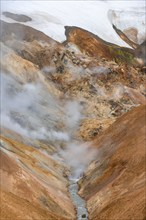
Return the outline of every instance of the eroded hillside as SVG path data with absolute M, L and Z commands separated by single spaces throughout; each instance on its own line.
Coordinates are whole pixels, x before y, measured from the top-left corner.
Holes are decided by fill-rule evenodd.
M 80 181 L 80 189 L 79 193 L 86 199 L 89 212 L 90 219 L 138 219 L 145 219 L 145 149 L 146 139 L 145 134 L 146 126 L 145 122 L 146 116 L 146 105 L 141 106 L 136 108 L 125 114 L 121 117 L 91 144 L 98 149 L 98 155 L 95 161 L 91 163 L 83 177 Z
M 67 38 L 65 42 L 59 43 L 43 33 L 31 27 L 19 23 L 8 23 L 1 20 L 2 28 L 0 37 L 2 54 L 1 59 L 1 91 L 2 95 L 1 118 L 1 203 L 1 219 L 60 219 L 88 219 L 87 214 L 77 211 L 77 206 L 71 197 L 69 189 L 72 183 L 77 185 L 79 178 L 80 194 L 87 206 L 89 219 L 126 219 L 127 215 L 131 219 L 145 219 L 144 208 L 145 204 L 144 197 L 144 172 L 145 166 L 144 161 L 145 97 L 146 93 L 145 86 L 145 70 L 143 57 L 138 57 L 136 51 L 139 49 L 129 49 L 103 41 L 102 39 L 83 29 L 76 27 L 67 27 Z M 143 59 L 140 63 L 137 58 Z

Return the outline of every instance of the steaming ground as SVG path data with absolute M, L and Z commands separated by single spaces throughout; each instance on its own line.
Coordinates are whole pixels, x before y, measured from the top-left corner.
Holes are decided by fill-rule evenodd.
M 1 108 L 1 112 L 2 118 L 1 122 L 3 126 L 10 128 L 23 135 L 33 139 L 48 139 L 53 140 L 56 138 L 65 139 L 69 140 L 67 134 L 58 132 L 58 138 L 56 134 L 57 128 L 55 131 L 55 126 L 60 123 L 61 123 L 60 119 L 60 115 L 63 114 L 63 110 L 59 103 L 55 100 L 51 94 L 47 93 L 43 88 L 42 84 L 30 84 L 22 85 L 16 81 L 12 78 L 3 74 L 1 76 L 2 85 L 1 88 L 1 104 L 2 102 Z
M 70 179 L 79 179 L 86 167 L 95 157 L 97 152 L 94 150 L 90 149 L 89 145 L 81 143 L 79 140 L 75 139 L 74 135 L 76 131 L 79 127 L 80 122 L 82 118 L 82 107 L 77 101 L 65 99 L 64 100 L 60 100 L 55 97 L 47 91 L 41 83 L 33 84 L 25 84 L 23 85 L 17 81 L 13 78 L 2 72 L 1 77 L 1 103 L 2 103 L 0 108 L 1 112 L 1 126 L 12 130 L 16 132 L 25 137 L 35 140 L 43 140 L 47 141 L 55 146 L 59 151 L 59 155 L 64 161 L 71 169 Z

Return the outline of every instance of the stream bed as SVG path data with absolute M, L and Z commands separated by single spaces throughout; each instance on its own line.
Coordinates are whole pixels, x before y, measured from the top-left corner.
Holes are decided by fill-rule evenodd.
M 77 220 L 88 220 L 88 214 L 86 206 L 86 201 L 79 196 L 78 193 L 78 185 L 77 180 L 70 180 L 69 190 L 73 203 L 75 206 L 77 213 Z

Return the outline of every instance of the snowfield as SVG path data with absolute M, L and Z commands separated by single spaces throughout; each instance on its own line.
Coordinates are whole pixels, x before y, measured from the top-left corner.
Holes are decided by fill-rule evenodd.
M 125 1 L 127 0 L 119 1 L 41 1 L 37 1 L 32 0 L 28 1 L 1 1 L 1 19 L 10 22 L 16 22 L 13 20 L 5 17 L 2 12 L 6 11 L 18 14 L 24 14 L 32 18 L 32 21 L 25 23 L 25 24 L 37 29 L 43 32 L 52 38 L 60 42 L 64 41 L 66 39 L 65 34 L 64 26 L 75 26 L 83 28 L 97 35 L 101 38 L 109 42 L 117 44 L 123 46 L 129 47 L 115 32 L 113 29 L 111 20 L 109 18 L 108 14 L 110 10 L 144 10 L 144 1 Z M 134 20 L 130 19 L 130 25 L 135 25 L 135 20 Z M 136 25 L 136 28 L 141 27 L 142 26 Z M 120 25 L 124 27 L 124 24 Z
M 129 29 L 132 28 L 136 29 L 138 31 L 137 36 L 137 40 L 140 45 L 146 38 L 146 17 L 145 10 L 144 12 L 142 7 L 141 10 L 136 10 L 138 11 L 132 10 L 127 11 L 125 10 L 110 10 L 109 13 L 109 19 L 112 21 L 110 22 L 116 26 L 116 27 L 124 32 L 124 31 Z

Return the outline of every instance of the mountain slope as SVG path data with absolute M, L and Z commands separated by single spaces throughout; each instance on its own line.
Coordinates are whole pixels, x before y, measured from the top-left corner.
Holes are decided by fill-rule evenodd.
M 146 126 L 145 122 L 146 114 L 146 106 L 141 106 L 134 109 L 121 117 L 100 136 L 92 143 L 92 146 L 98 149 L 98 155 L 95 161 L 91 163 L 80 183 L 80 189 L 79 193 L 87 200 L 87 205 L 89 212 L 90 219 L 109 219 L 113 220 L 120 219 L 141 219 L 145 219 L 145 195 L 146 191 L 145 184 L 145 150 L 146 138 L 145 134 Z
M 135 58 L 144 58 L 145 50 L 145 41 L 141 45 L 130 43 L 137 50 L 127 49 L 127 44 L 122 41 L 122 35 L 127 42 L 131 42 L 122 31 L 118 29 L 119 37 L 116 33 L 108 16 L 109 9 L 116 9 L 116 2 L 107 1 L 85 2 L 76 1 L 63 2 L 55 1 L 2 1 L 2 15 L 0 40 L 1 52 L 1 107 L 0 166 L 1 178 L 0 184 L 1 196 L 1 214 L 3 219 L 11 220 L 34 219 L 64 220 L 85 219 L 118 219 L 127 220 L 127 218 L 144 220 L 144 196 L 145 191 L 144 186 L 144 142 L 146 92 L 145 85 L 144 62 L 137 66 Z M 126 6 L 134 11 L 138 3 L 123 1 L 118 7 L 124 8 Z M 81 198 L 78 194 L 78 182 L 79 178 L 80 192 Z M 67 40 L 65 36 L 65 28 L 67 24 Z M 88 216 L 87 207 L 89 212 Z

